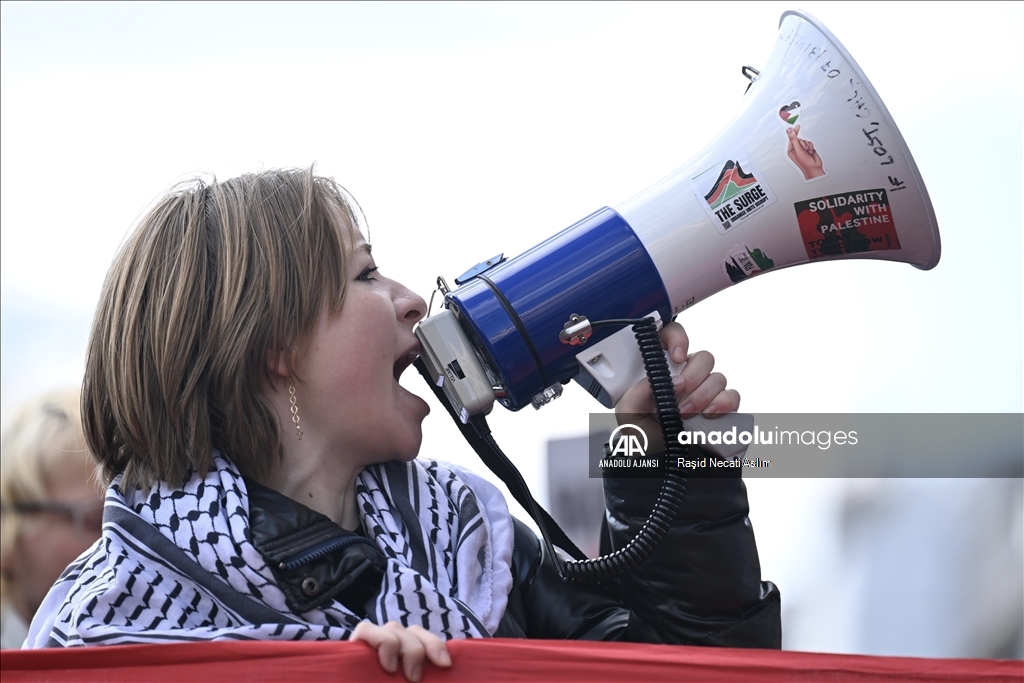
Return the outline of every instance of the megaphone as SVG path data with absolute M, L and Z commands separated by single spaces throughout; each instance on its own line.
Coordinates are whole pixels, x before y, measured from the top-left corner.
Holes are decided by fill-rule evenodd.
M 456 278 L 453 290 L 439 277 L 444 309 L 423 320 L 416 329 L 429 375 L 441 386 L 463 423 L 475 414 L 488 413 L 496 400 L 510 410 L 542 405 L 561 393 L 561 385 L 573 378 L 608 408 L 644 373 L 630 329 L 591 326 L 591 321 L 649 317 L 665 322 L 722 289 L 781 268 L 820 261 L 867 258 L 904 262 L 926 270 L 936 266 L 941 251 L 937 224 L 927 191 L 909 150 L 889 112 L 856 62 L 826 27 L 803 11 L 784 12 L 776 45 L 762 71 L 742 69 L 751 81 L 738 114 L 712 143 L 676 171 L 619 206 L 602 208 L 514 258 L 493 257 Z

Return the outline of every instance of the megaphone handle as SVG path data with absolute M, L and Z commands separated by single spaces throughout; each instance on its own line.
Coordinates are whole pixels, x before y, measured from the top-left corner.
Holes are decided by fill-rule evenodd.
M 586 348 L 577 355 L 580 371 L 574 379 L 604 405 L 610 408 L 620 400 L 628 388 L 645 377 L 645 372 L 632 331 L 627 327 L 601 341 Z M 684 426 L 688 431 L 709 434 L 714 431 L 725 433 L 735 427 L 737 432 L 753 430 L 754 420 L 750 414 L 730 413 L 710 419 L 700 415 L 684 420 Z M 727 458 L 741 457 L 747 448 L 741 444 L 701 444 L 702 449 L 718 457 Z M 675 376 L 681 373 L 685 363 L 677 364 L 666 355 L 670 373 Z M 660 318 L 655 311 L 651 317 Z

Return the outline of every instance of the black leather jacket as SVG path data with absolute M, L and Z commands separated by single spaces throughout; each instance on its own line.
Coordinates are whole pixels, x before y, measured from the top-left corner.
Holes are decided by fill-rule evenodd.
M 762 582 L 755 542 L 749 519 L 745 487 L 739 476 L 714 479 L 690 479 L 679 514 L 668 535 L 647 562 L 616 581 L 590 585 L 564 583 L 534 532 L 516 519 L 512 569 L 514 586 L 496 636 L 775 648 L 781 647 L 780 591 L 770 582 Z M 247 479 L 250 498 L 250 521 L 254 544 L 267 559 L 293 610 L 298 614 L 336 599 L 360 615 L 365 615 L 365 602 L 378 591 L 384 565 L 383 555 L 370 543 L 297 502 Z M 603 551 L 620 548 L 633 538 L 649 515 L 661 485 L 657 479 L 605 479 L 606 533 Z

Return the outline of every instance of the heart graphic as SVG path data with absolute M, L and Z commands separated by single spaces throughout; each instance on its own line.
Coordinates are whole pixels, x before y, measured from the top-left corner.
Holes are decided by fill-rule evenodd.
M 779 113 L 780 118 L 788 125 L 793 125 L 799 117 L 799 111 L 801 104 L 797 101 L 793 101 L 793 102 L 780 108 Z

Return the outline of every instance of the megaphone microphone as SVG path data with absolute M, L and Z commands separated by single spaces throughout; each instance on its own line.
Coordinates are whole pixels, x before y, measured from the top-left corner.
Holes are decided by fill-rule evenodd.
M 454 290 L 438 279 L 445 307 L 421 322 L 416 330 L 429 376 L 443 390 L 463 424 L 474 415 L 488 413 L 496 400 L 510 410 L 543 405 L 561 393 L 561 386 L 573 378 L 604 405 L 611 407 L 644 373 L 631 330 L 591 326 L 594 320 L 651 318 L 665 322 L 722 289 L 781 268 L 822 261 L 865 258 L 904 262 L 926 270 L 936 266 L 941 251 L 937 224 L 924 182 L 896 124 L 861 69 L 826 26 L 802 11 L 784 12 L 776 45 L 762 71 L 743 67 L 750 82 L 738 114 L 712 143 L 667 177 L 615 208 L 602 208 L 514 258 L 493 257 L 456 278 Z

